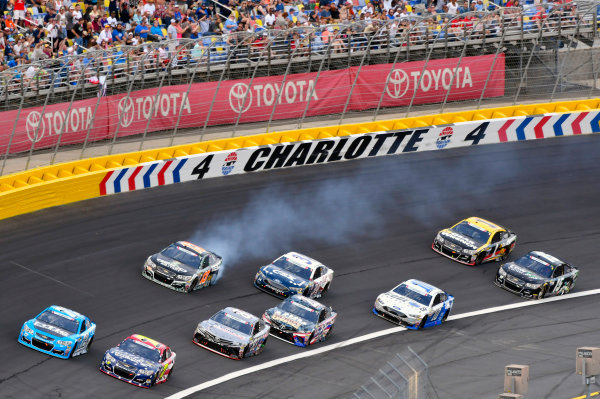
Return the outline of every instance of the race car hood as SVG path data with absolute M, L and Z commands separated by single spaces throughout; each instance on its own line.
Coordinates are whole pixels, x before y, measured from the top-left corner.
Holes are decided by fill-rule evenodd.
M 159 253 L 151 256 L 151 260 L 157 265 L 165 268 L 177 274 L 184 275 L 192 275 L 197 269 L 168 257 L 165 256 Z
M 157 367 L 159 365 L 157 363 L 150 361 L 142 357 L 125 351 L 117 347 L 109 349 L 108 353 L 121 363 L 127 366 L 138 368 L 152 369 Z
M 447 230 L 443 230 L 439 233 L 442 238 L 461 247 L 463 249 L 473 250 L 477 249 L 483 245 L 483 244 L 468 237 L 462 234 L 457 233 L 449 229 L 445 229 Z
M 40 332 L 42 332 L 56 338 L 63 338 L 69 336 L 74 334 L 56 326 L 45 323 L 40 321 L 35 320 L 31 320 L 27 322 L 28 327 L 32 328 Z
M 269 309 L 265 312 L 269 318 L 272 325 L 281 330 L 292 331 L 310 331 L 314 329 L 315 323 L 312 322 L 292 313 L 277 308 Z
M 408 315 L 413 314 L 423 314 L 427 311 L 427 307 L 423 305 L 418 303 L 411 299 L 397 294 L 392 292 L 381 294 L 380 299 L 384 305 L 390 307 L 394 308 L 396 310 Z
M 260 269 L 265 276 L 270 280 L 290 288 L 304 288 L 309 284 L 308 280 L 302 278 L 297 276 L 274 265 L 268 265 L 264 266 Z
M 526 268 L 522 267 L 512 262 L 502 265 L 502 268 L 506 273 L 519 279 L 527 283 L 540 284 L 546 281 L 545 278 L 537 274 Z
M 250 336 L 224 325 L 219 323 L 212 320 L 205 320 L 199 326 L 204 329 L 208 338 L 214 341 L 219 340 L 225 340 L 230 341 L 234 343 L 239 343 L 244 344 L 249 342 Z

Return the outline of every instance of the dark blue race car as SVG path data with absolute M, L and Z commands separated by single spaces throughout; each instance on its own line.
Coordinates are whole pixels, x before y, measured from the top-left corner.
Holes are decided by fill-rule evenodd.
M 96 324 L 91 322 L 89 318 L 79 313 L 63 307 L 52 305 L 43 311 L 34 318 L 24 323 L 19 334 L 18 342 L 24 345 L 43 353 L 64 359 L 83 354 L 88 352 L 93 340 L 96 328 Z
M 321 297 L 330 287 L 334 273 L 332 269 L 309 257 L 295 252 L 290 252 L 283 255 L 268 265 L 261 267 L 255 277 L 254 281 L 254 285 L 258 288 L 270 294 L 280 297 L 286 297 L 298 294 L 313 298 Z

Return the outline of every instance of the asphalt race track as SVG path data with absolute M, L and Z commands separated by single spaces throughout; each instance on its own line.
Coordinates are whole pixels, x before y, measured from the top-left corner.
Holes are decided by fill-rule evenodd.
M 255 289 L 251 283 L 257 268 L 290 249 L 306 253 L 336 270 L 332 288 L 321 301 L 332 306 L 339 314 L 333 335 L 323 346 L 394 326 L 369 312 L 377 294 L 408 278 L 420 278 L 455 294 L 454 314 L 524 301 L 492 285 L 497 262 L 476 267 L 462 266 L 438 255 L 429 248 L 436 231 L 466 216 L 479 215 L 514 229 L 519 237 L 513 257 L 534 249 L 546 250 L 581 267 L 575 292 L 600 288 L 600 272 L 596 256 L 600 234 L 599 136 L 582 136 L 403 155 L 213 179 L 106 197 L 0 221 L 0 263 L 3 273 L 0 282 L 0 398 L 159 398 L 237 370 L 307 350 L 271 338 L 261 356 L 238 361 L 228 360 L 190 343 L 195 325 L 224 306 L 237 306 L 258 315 L 279 300 Z M 192 396 L 200 398 L 305 398 L 350 397 L 389 358 L 409 345 L 429 363 L 432 383 L 440 399 L 496 398 L 502 389 L 504 365 L 511 363 L 531 364 L 530 398 L 569 398 L 583 393 L 583 385 L 574 371 L 576 346 L 600 346 L 597 295 L 451 321 L 442 326 L 422 331 L 407 331 L 303 359 L 226 382 Z M 139 276 L 146 257 L 178 239 L 189 239 L 223 255 L 228 265 L 218 285 L 186 295 L 160 287 Z M 54 359 L 16 343 L 21 324 L 50 304 L 60 304 L 90 316 L 98 325 L 91 353 L 69 360 Z M 167 383 L 145 391 L 104 375 L 97 370 L 104 351 L 132 333 L 141 333 L 170 345 L 178 353 L 174 375 Z

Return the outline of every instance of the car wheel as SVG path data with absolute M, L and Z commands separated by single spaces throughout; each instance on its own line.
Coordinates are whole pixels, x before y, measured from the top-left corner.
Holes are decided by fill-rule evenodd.
M 572 283 L 570 281 L 566 283 L 560 291 L 560 294 L 558 295 L 563 295 L 569 293 L 571 289 L 571 285 Z
M 450 311 L 450 309 L 448 309 L 445 313 L 442 319 L 441 323 L 447 322 L 446 321 L 449 315 Z
M 94 337 L 91 337 L 91 338 L 87 345 L 86 349 L 86 353 L 88 353 L 92 345 Z
M 191 293 L 195 288 L 198 282 L 197 277 L 194 277 L 193 281 L 192 281 L 188 290 L 186 291 L 189 293 Z
M 428 315 L 425 315 L 418 326 L 418 329 L 422 329 L 424 328 L 428 318 Z
M 69 358 L 73 358 L 74 356 L 75 351 L 76 351 L 78 346 L 78 342 L 76 342 L 74 346 L 69 355 Z
M 323 289 L 321 293 L 321 295 L 325 294 L 328 290 L 330 286 L 330 283 L 327 283 Z
M 328 338 L 329 338 L 329 337 L 331 334 L 334 327 L 333 325 L 332 325 L 323 339 L 324 340 Z
M 310 293 L 310 287 L 306 287 L 303 291 L 302 294 L 303 296 L 308 297 L 309 297 Z
M 314 330 L 309 337 L 308 341 L 306 345 L 307 348 L 311 343 L 312 339 L 313 341 L 314 335 Z
M 210 286 L 214 286 L 217 282 L 218 278 L 218 271 L 216 271 L 212 276 L 209 284 Z
M 485 256 L 485 253 L 481 253 L 476 257 L 475 264 L 476 265 L 480 265 L 482 263 Z
M 173 373 L 174 368 L 174 364 L 173 364 L 165 380 L 165 382 L 168 381 Z
M 540 290 L 540 291 L 538 295 L 538 299 L 543 299 L 546 293 L 547 289 L 547 284 L 544 284 Z
M 241 357 L 239 358 L 242 359 L 246 357 L 248 352 L 248 348 L 247 345 L 244 349 L 244 350 Z

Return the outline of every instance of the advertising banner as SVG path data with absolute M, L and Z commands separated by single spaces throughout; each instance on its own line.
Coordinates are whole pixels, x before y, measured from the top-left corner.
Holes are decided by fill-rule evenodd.
M 51 147 L 57 145 L 75 144 L 110 139 L 149 132 L 171 130 L 179 123 L 179 129 L 218 125 L 296 118 L 340 113 L 344 110 L 355 111 L 376 108 L 380 102 L 382 107 L 407 106 L 415 94 L 414 104 L 421 104 L 474 99 L 502 96 L 504 92 L 504 58 L 502 54 L 460 58 L 373 65 L 329 71 L 216 82 L 195 83 L 190 87 L 184 85 L 147 89 L 121 94 L 26 109 L 0 113 L 0 153 L 14 153 Z M 16 125 L 15 134 L 11 138 L 11 133 Z

